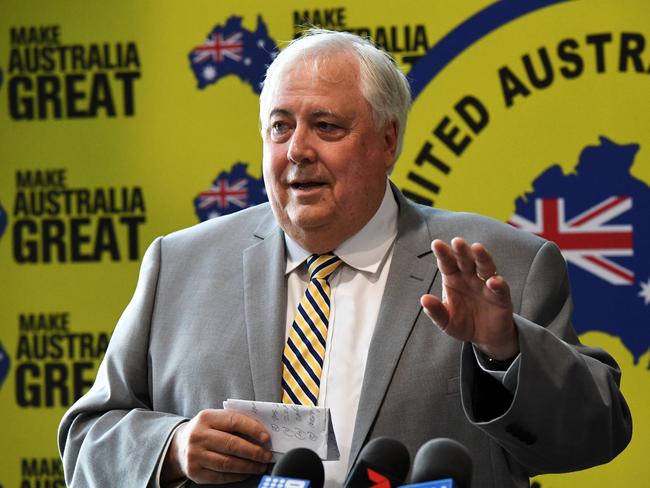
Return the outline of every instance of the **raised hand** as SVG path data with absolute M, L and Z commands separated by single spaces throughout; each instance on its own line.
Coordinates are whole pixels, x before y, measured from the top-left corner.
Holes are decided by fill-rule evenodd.
M 432 249 L 437 259 L 439 269 L 442 274 L 443 294 L 442 299 L 428 294 L 421 297 L 421 303 L 426 313 L 439 328 L 449 335 L 461 341 L 471 342 L 489 357 L 499 361 L 510 359 L 519 352 L 519 348 L 516 329 L 513 320 L 513 311 L 509 286 L 503 277 L 497 274 L 497 269 L 492 257 L 481 243 L 475 243 L 470 246 L 463 239 L 456 237 L 451 242 L 451 246 L 440 240 L 433 240 Z

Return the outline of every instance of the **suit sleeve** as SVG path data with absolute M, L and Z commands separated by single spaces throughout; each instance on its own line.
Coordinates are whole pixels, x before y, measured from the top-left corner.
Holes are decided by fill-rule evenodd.
M 66 483 L 73 487 L 99 486 L 103 487 L 146 486 L 151 483 L 162 451 L 170 434 L 185 418 L 167 413 L 153 411 L 152 406 L 148 355 L 149 337 L 161 259 L 161 238 L 157 238 L 145 253 L 135 294 L 117 324 L 105 356 L 99 368 L 93 387 L 66 412 L 59 427 L 58 436 L 59 450 L 63 460 Z
M 620 391 L 620 370 L 614 359 L 601 349 L 581 346 L 571 324 L 572 302 L 566 264 L 555 244 L 547 242 L 541 246 L 532 263 L 523 289 L 521 302 L 513 319 L 518 331 L 521 353 L 516 387 L 513 394 L 478 368 L 470 346 L 464 345 L 461 368 L 463 406 L 468 419 L 492 438 L 532 475 L 549 472 L 563 472 L 577 470 L 608 462 L 624 449 L 631 437 L 632 423 L 629 409 Z

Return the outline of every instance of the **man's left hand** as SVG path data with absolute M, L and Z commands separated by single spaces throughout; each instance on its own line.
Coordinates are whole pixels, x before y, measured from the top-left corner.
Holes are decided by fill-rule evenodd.
M 515 357 L 519 351 L 517 333 L 513 320 L 513 308 L 508 284 L 503 277 L 497 274 L 497 269 L 492 257 L 481 243 L 475 243 L 470 246 L 463 239 L 456 237 L 451 242 L 451 246 L 440 240 L 434 240 L 431 247 L 437 259 L 439 269 L 442 274 L 443 300 L 428 294 L 422 296 L 421 303 L 426 313 L 438 327 L 450 336 L 465 342 L 471 342 L 486 355 L 495 360 L 504 361 Z

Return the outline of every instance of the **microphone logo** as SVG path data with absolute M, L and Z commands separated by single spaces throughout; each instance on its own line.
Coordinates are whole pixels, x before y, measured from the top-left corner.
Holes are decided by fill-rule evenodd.
M 299 479 L 275 476 L 267 476 L 269 475 L 263 477 L 257 488 L 309 488 L 312 484 L 308 481 Z
M 369 480 L 373 482 L 372 488 L 391 488 L 390 480 L 381 474 L 375 471 L 370 468 L 367 468 L 367 475 Z

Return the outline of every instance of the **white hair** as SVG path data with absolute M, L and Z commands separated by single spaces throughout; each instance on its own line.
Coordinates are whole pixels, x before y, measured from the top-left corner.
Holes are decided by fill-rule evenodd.
M 354 54 L 359 61 L 361 92 L 371 108 L 374 122 L 378 129 L 391 122 L 396 122 L 398 132 L 395 161 L 401 152 L 407 117 L 411 102 L 410 86 L 405 76 L 400 70 L 391 56 L 378 48 L 369 40 L 350 33 L 313 28 L 306 31 L 302 37 L 294 40 L 283 50 L 279 53 L 267 70 L 260 97 L 260 119 L 263 131 L 265 130 L 270 101 L 270 93 L 276 72 L 299 56 L 315 63 L 333 53 L 349 52 Z

